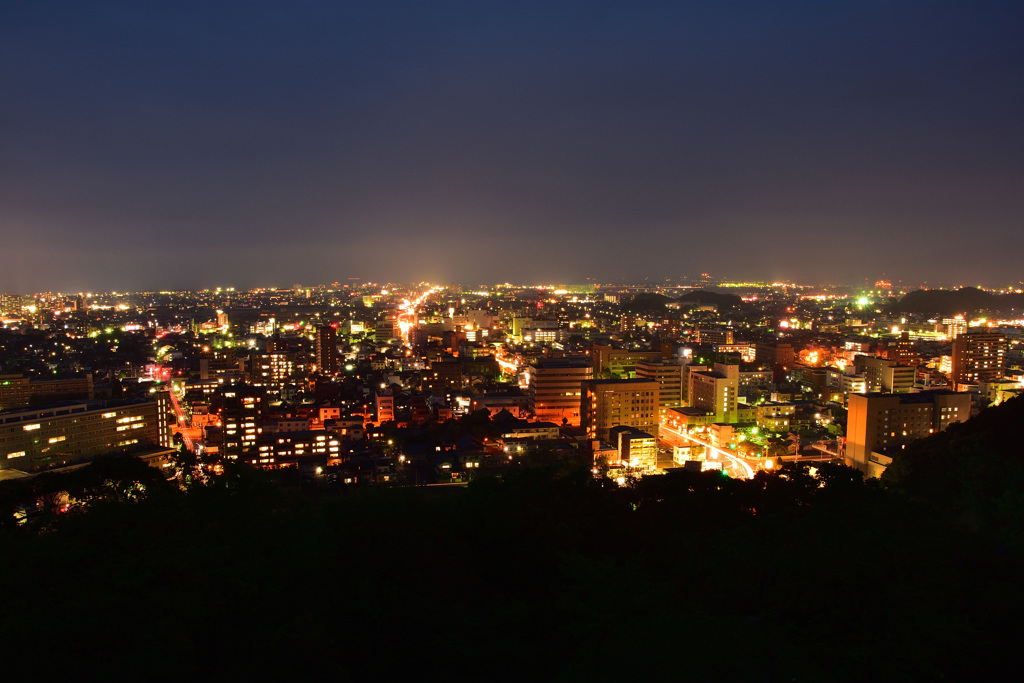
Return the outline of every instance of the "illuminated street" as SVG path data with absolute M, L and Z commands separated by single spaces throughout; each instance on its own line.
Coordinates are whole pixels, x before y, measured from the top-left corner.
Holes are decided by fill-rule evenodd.
M 708 460 L 722 462 L 722 469 L 728 472 L 730 476 L 738 478 L 753 478 L 756 469 L 762 468 L 764 463 L 757 459 L 743 458 L 734 451 L 714 446 L 708 442 L 664 424 L 661 424 L 660 429 L 661 439 L 672 446 L 683 445 L 688 442 L 702 446 L 706 449 Z M 671 438 L 665 438 L 667 434 Z

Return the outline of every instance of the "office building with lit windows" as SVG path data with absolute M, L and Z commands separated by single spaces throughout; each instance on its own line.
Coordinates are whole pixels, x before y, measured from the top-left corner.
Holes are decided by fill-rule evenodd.
M 944 430 L 952 423 L 966 420 L 970 417 L 971 394 L 946 390 L 936 390 L 909 394 L 876 393 L 850 394 L 849 401 L 845 453 L 846 464 L 859 470 L 869 477 L 879 476 L 892 460 L 892 456 L 904 448 L 910 442 Z
M 856 356 L 855 361 L 855 369 L 864 376 L 866 392 L 901 393 L 907 393 L 913 390 L 916 377 L 916 366 L 902 364 L 897 361 L 873 356 Z
M 715 363 L 712 370 L 689 372 L 689 403 L 691 407 L 700 408 L 715 414 L 714 422 L 723 422 L 732 423 L 738 420 L 739 365 Z
M 979 382 L 996 380 L 1002 377 L 1008 345 L 1007 337 L 1003 334 L 977 330 L 960 334 L 954 341 L 952 347 L 952 380 L 955 385 L 964 384 L 975 384 Z
M 560 424 L 565 423 L 574 426 L 579 426 L 581 421 L 580 408 L 583 382 L 592 379 L 592 367 L 588 358 L 558 358 L 556 359 L 541 359 L 532 364 L 528 371 L 528 388 L 529 406 L 535 418 L 540 421 L 548 421 Z
M 161 445 L 161 433 L 167 438 L 169 401 L 163 403 L 163 415 L 156 399 L 121 404 L 99 401 L 70 401 L 31 408 L 21 408 L 0 412 L 0 468 L 33 472 L 85 462 L 103 454 L 122 450 Z
M 666 415 L 669 408 L 682 406 L 687 399 L 683 392 L 685 365 L 677 360 L 669 360 L 668 359 L 638 360 L 635 367 L 636 377 L 658 381 L 659 386 L 659 401 L 662 418 Z
M 94 398 L 93 378 L 91 374 L 86 374 L 80 377 L 61 379 L 45 379 L 31 378 L 21 375 L 0 375 L 0 410 L 44 404 L 68 400 L 90 400 Z
M 581 416 L 581 425 L 585 430 L 588 439 L 611 442 L 611 429 L 618 426 L 627 426 L 646 432 L 656 438 L 658 434 L 660 409 L 659 404 L 659 386 L 657 380 L 641 379 L 620 380 L 589 380 L 582 382 L 582 389 L 580 410 Z
M 594 360 L 595 374 L 608 373 L 616 378 L 636 378 L 636 364 L 641 361 L 652 361 L 660 359 L 662 355 L 660 351 L 639 351 L 624 349 L 617 349 L 610 346 L 595 344 L 592 352 Z
M 332 375 L 338 372 L 337 332 L 333 324 L 317 328 L 315 341 L 316 371 L 326 375 Z
M 236 459 L 251 452 L 255 447 L 258 437 L 262 432 L 262 423 L 265 405 L 266 392 L 261 388 L 242 384 L 223 387 L 220 395 L 221 439 L 221 452 L 231 459 Z

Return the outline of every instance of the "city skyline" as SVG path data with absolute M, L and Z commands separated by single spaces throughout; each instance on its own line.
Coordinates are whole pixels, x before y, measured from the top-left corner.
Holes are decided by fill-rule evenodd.
M 276 286 L 347 279 L 478 283 L 676 280 L 683 274 L 855 285 L 884 276 L 907 286 L 1004 285 L 1019 282 L 1024 173 L 1022 7 L 1013 4 L 950 2 L 939 6 L 790 3 L 766 8 L 754 3 L 698 9 L 657 2 L 638 7 L 570 2 L 550 5 L 378 3 L 364 9 L 312 2 L 297 6 L 263 1 L 239 6 L 180 3 L 163 8 L 102 1 L 88 5 L 6 7 L 0 27 L 0 74 L 11 106 L 0 117 L 0 204 L 5 256 L 0 291 L 131 291 Z

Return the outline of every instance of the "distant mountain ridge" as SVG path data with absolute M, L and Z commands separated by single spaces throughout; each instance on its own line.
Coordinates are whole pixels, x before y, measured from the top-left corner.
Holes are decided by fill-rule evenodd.
M 972 287 L 966 287 L 955 290 L 936 289 L 932 290 L 918 290 L 910 292 L 890 307 L 895 312 L 948 315 L 971 314 L 981 311 L 1006 312 L 1016 309 L 1024 309 L 1024 294 L 996 294 Z
M 734 307 L 738 306 L 742 303 L 742 299 L 736 295 L 703 290 L 695 290 L 681 296 L 678 301 L 682 303 L 690 303 L 713 304 L 723 307 Z
M 623 309 L 629 313 L 639 314 L 660 313 L 664 311 L 666 305 L 673 302 L 678 302 L 684 304 L 713 304 L 723 309 L 741 306 L 742 300 L 738 295 L 702 290 L 696 290 L 687 293 L 676 299 L 661 294 L 648 292 L 639 293 L 623 304 Z

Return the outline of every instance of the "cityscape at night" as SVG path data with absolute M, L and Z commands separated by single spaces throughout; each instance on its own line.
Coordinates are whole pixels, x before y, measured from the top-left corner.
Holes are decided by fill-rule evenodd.
M 1004 679 L 1019 649 L 1024 592 L 1024 191 L 1024 5 L 1010 2 L 653 3 L 279 2 L 73 3 L 61 0 L 0 8 L 0 78 L 8 104 L 0 119 L 0 537 L 0 671 L 12 682 L 42 675 L 90 680 L 489 680 L 912 681 Z
M 147 538 L 142 549 L 76 547 L 56 564 L 77 572 L 80 554 L 112 551 L 116 566 L 161 578 L 172 596 L 195 580 L 216 593 L 240 578 L 221 573 L 247 561 L 270 573 L 224 603 L 193 598 L 188 609 L 232 630 L 230 653 L 203 650 L 227 637 L 215 627 L 176 633 L 173 640 L 197 648 L 179 662 L 184 672 L 200 667 L 248 670 L 252 642 L 270 646 L 297 609 L 305 626 L 320 630 L 348 617 L 342 594 L 359 593 L 359 620 L 385 601 L 384 623 L 346 625 L 338 633 L 362 645 L 385 632 L 416 642 L 381 671 L 416 670 L 418 657 L 444 644 L 421 632 L 435 617 L 461 639 L 470 638 L 479 667 L 512 646 L 515 670 L 546 665 L 557 652 L 546 638 L 570 639 L 572 668 L 593 666 L 599 641 L 561 631 L 583 618 L 587 629 L 614 628 L 613 617 L 663 630 L 652 666 L 664 671 L 678 653 L 719 650 L 688 629 L 723 623 L 757 633 L 770 626 L 774 633 L 748 657 L 721 668 L 694 667 L 711 679 L 735 679 L 776 671 L 818 681 L 906 669 L 900 677 L 968 672 L 977 667 L 971 658 L 1012 601 L 967 606 L 962 589 L 934 581 L 994 580 L 993 588 L 1019 568 L 1022 463 L 1015 433 L 1024 414 L 1024 288 L 902 291 L 880 278 L 866 287 L 727 282 L 708 274 L 652 285 L 510 283 L 473 287 L 355 281 L 248 290 L 4 295 L 0 330 L 0 491 L 2 525 L 15 550 L 19 539 L 79 538 L 76 525 L 96 524 L 94 543 L 105 544 L 112 524 Z M 931 619 L 973 620 L 974 635 L 939 653 L 916 633 L 893 633 L 891 599 L 904 599 Z M 268 631 L 238 641 L 239 601 L 303 577 L 340 591 L 329 599 L 293 586 L 253 622 Z M 900 648 L 880 654 L 848 653 L 827 627 L 861 637 L 862 623 L 839 627 L 845 609 L 880 610 L 867 622 L 887 639 L 902 636 Z M 554 600 L 566 621 L 521 634 L 533 621 L 511 609 L 508 600 L 528 598 L 531 612 Z M 463 631 L 462 618 L 503 639 L 519 634 L 518 646 L 498 645 Z M 156 611 L 145 619 L 183 626 L 192 611 Z M 971 547 L 983 565 L 935 569 Z M 165 553 L 192 552 L 199 571 L 166 568 L 181 562 Z M 314 668 L 320 670 L 340 646 L 332 630 Z M 610 612 L 585 617 L 596 590 L 602 601 L 617 602 Z M 822 604 L 788 596 L 788 591 L 824 591 Z M 719 598 L 709 604 L 691 592 L 711 585 Z M 863 562 L 899 562 L 903 577 Z M 850 605 L 844 592 L 867 580 L 868 588 Z M 374 665 L 345 663 L 342 671 L 373 672 Z M 267 518 L 268 511 L 286 509 L 287 522 Z M 392 582 L 401 576 L 417 588 L 411 593 Z M 949 547 L 936 533 L 964 536 Z M 336 571 L 357 585 L 335 586 Z

